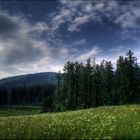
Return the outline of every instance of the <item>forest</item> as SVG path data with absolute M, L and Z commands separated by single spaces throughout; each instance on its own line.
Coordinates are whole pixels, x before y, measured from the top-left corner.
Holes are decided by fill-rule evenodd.
M 48 98 L 52 98 L 52 96 L 55 90 L 55 86 L 52 84 L 45 84 L 43 85 L 30 85 L 29 87 L 29 85 L 10 87 L 11 88 L 4 87 L 0 87 L 0 104 L 1 106 L 10 105 L 42 105 L 43 102 L 45 98 L 50 97 Z
M 56 76 L 57 80 L 57 84 L 53 85 L 54 84 L 46 84 L 42 85 L 26 86 L 12 87 L 10 90 L 5 87 L 0 87 L 0 105 L 32 104 L 33 105 L 40 104 L 43 106 L 42 109 L 43 112 L 72 110 L 79 109 L 95 107 L 100 106 L 113 105 L 132 104 L 136 104 L 140 103 L 140 68 L 137 62 L 137 58 L 136 58 L 130 49 L 125 56 L 121 56 L 117 59 L 116 64 L 116 68 L 114 69 L 111 61 L 107 61 L 103 60 L 100 64 L 96 64 L 95 59 L 93 61 L 89 58 L 85 64 L 77 62 L 67 62 L 64 67 L 63 73 L 59 72 Z
M 54 99 L 54 109 L 59 110 L 70 110 L 84 108 L 88 108 L 100 106 L 111 105 L 134 104 L 132 103 L 136 104 L 140 103 L 140 69 L 137 63 L 137 58 L 136 58 L 131 50 L 129 50 L 124 58 L 122 55 L 118 59 L 116 63 L 116 69 L 113 69 L 113 65 L 112 65 L 111 61 L 107 61 L 103 60 L 100 64 L 96 64 L 96 62 L 95 61 L 91 62 L 90 58 L 88 59 L 86 64 L 75 62 L 67 62 L 67 63 L 64 67 L 64 71 L 63 75 L 61 74 L 58 75 L 58 81 Z

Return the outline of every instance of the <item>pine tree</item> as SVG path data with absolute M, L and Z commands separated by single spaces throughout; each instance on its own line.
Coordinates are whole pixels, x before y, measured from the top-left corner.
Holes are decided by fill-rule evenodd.
M 105 100 L 105 104 L 108 105 L 113 104 L 113 95 L 114 81 L 114 74 L 113 67 L 110 60 L 109 62 L 107 61 L 106 60 L 105 67 L 105 96 L 106 94 Z
M 74 92 L 75 98 L 75 106 L 76 108 L 80 107 L 80 85 L 81 87 L 80 83 L 81 85 L 80 80 L 80 78 L 81 74 L 80 76 L 81 72 L 81 68 L 82 68 L 81 64 L 80 64 L 77 62 L 74 63 L 74 67 L 75 81 L 74 79 L 75 88 L 74 86 L 75 92 L 74 90 L 75 94 Z
M 118 61 L 117 62 L 116 78 L 115 95 L 117 95 L 118 101 L 120 104 L 127 103 L 138 102 L 139 90 L 138 86 L 139 84 L 139 70 L 138 66 L 136 62 L 136 58 L 134 57 L 132 52 L 129 50 L 125 58 L 121 56 L 120 56 Z
M 63 90 L 62 86 L 64 83 L 62 82 L 64 82 L 62 78 L 63 78 L 63 76 L 60 71 L 59 72 L 56 77 L 57 81 L 56 89 L 55 90 L 53 102 L 54 106 L 55 109 L 53 110 L 58 111 L 62 111 L 63 110 L 64 102 L 63 97 L 64 99 L 64 88 Z
M 136 57 L 133 56 L 133 52 L 130 50 L 129 50 L 126 56 L 127 56 L 127 69 L 128 85 L 128 89 L 129 91 L 127 97 L 127 101 L 132 103 L 137 102 L 139 101 L 137 101 L 138 97 L 139 91 L 138 85 L 139 87 L 139 78 L 138 74 L 139 76 L 139 71 L 138 66 L 136 61 Z
M 95 58 L 94 58 L 92 70 L 92 76 L 91 83 L 92 81 L 91 85 L 92 83 L 91 96 L 91 107 L 96 107 L 97 103 L 96 105 L 97 99 L 97 90 L 96 85 L 97 87 L 96 78 L 97 78 L 96 75 L 96 65 L 97 67 L 95 60 Z
M 118 104 L 123 104 L 127 102 L 127 101 L 126 97 L 128 92 L 129 92 L 128 88 L 128 84 L 127 69 L 127 59 L 122 56 L 120 56 L 117 62 L 117 66 L 115 78 L 116 80 L 115 85 L 115 89 L 114 102 Z
M 85 81 L 86 79 L 85 83 L 86 83 L 85 87 L 86 86 L 85 98 L 85 101 L 86 107 L 91 107 L 92 103 L 92 68 L 90 60 L 90 57 L 87 61 L 87 63 L 85 67 L 86 77 Z

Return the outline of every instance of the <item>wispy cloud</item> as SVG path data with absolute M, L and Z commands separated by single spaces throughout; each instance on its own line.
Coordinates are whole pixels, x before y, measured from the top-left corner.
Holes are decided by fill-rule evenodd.
M 72 32 L 75 31 L 81 31 L 77 28 L 81 25 L 87 23 L 90 21 L 90 16 L 88 15 L 84 15 L 86 16 L 76 17 L 72 23 L 68 28 L 68 30 Z
M 52 25 L 54 26 L 54 30 L 57 30 L 63 24 L 69 23 L 67 25 L 67 30 L 71 32 L 78 31 L 80 31 L 80 26 L 87 23 L 91 21 L 94 22 L 102 22 L 103 17 L 107 17 L 110 20 L 116 24 L 120 25 L 123 28 L 137 28 L 139 24 L 140 12 L 139 8 L 140 2 L 138 1 L 130 2 L 122 4 L 121 5 L 121 1 L 114 0 L 106 1 L 100 1 L 102 0 L 96 1 L 84 1 L 80 0 L 75 2 L 62 0 L 60 2 L 62 6 L 58 11 L 57 14 L 54 14 Z
M 86 39 L 79 39 L 81 40 L 74 41 L 72 44 L 72 46 L 77 46 L 78 44 L 78 46 L 86 43 Z
M 101 50 L 97 47 L 93 47 L 92 49 L 88 50 L 83 53 L 79 54 L 81 55 L 75 56 L 72 58 L 70 59 L 73 61 L 86 62 L 88 58 L 91 58 L 93 60 L 96 56 L 97 54 L 101 52 Z

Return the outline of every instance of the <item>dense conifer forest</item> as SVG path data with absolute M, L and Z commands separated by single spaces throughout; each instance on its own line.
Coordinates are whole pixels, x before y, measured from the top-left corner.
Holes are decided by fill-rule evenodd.
M 116 68 L 114 69 L 111 61 L 106 61 L 104 60 L 99 64 L 89 58 L 85 64 L 77 62 L 67 62 L 64 67 L 64 72 L 56 75 L 57 81 L 57 85 L 49 84 L 39 85 L 27 86 L 23 86 L 13 87 L 9 89 L 5 87 L 0 87 L 0 105 L 30 104 L 34 105 L 39 104 L 43 104 L 43 111 L 61 111 L 78 109 L 109 105 L 131 104 L 135 103 L 136 104 L 140 103 L 140 69 L 137 63 L 137 59 L 131 50 L 124 56 L 120 56 L 116 63 Z
M 0 105 L 30 105 L 42 105 L 43 102 L 45 98 L 52 98 L 52 96 L 55 90 L 55 86 L 52 84 L 43 84 L 45 85 L 40 85 L 24 86 L 20 86 L 8 88 L 4 87 L 0 87 Z
M 137 59 L 138 58 L 134 57 L 133 53 L 130 49 L 124 58 L 122 55 L 118 59 L 116 63 L 116 69 L 113 69 L 113 67 L 111 61 L 107 61 L 103 60 L 100 64 L 96 64 L 95 60 L 92 62 L 90 58 L 88 59 L 86 64 L 81 63 L 77 62 L 67 62 L 67 63 L 64 67 L 64 73 L 58 75 L 58 81 L 54 99 L 54 109 L 57 110 L 67 110 L 83 108 L 87 108 L 108 105 L 133 104 L 133 103 L 137 104 L 140 103 L 140 69 L 137 63 Z

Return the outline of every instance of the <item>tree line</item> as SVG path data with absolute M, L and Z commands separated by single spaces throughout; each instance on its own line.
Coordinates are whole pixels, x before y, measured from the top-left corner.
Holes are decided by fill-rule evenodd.
M 0 89 L 0 105 L 16 105 L 20 104 L 24 105 L 28 104 L 29 105 L 37 105 L 41 104 L 42 106 L 42 104 L 47 97 L 48 97 L 52 100 L 53 99 L 51 99 L 53 94 L 55 90 L 55 86 L 51 84 L 47 84 L 43 85 L 39 85 L 25 86 L 20 86 L 8 88 L 1 86 Z
M 77 62 L 67 62 L 64 67 L 64 72 L 62 73 L 59 72 L 56 76 L 57 76 L 57 85 L 47 84 L 39 85 L 25 86 L 11 87 L 13 88 L 0 87 L 0 105 L 5 105 L 28 104 L 33 104 L 31 105 L 39 104 L 43 104 L 42 111 L 60 111 L 77 109 L 94 107 L 108 105 L 113 105 L 130 104 L 134 103 L 136 104 L 140 103 L 140 68 L 137 63 L 137 60 L 132 51 L 131 50 L 124 56 L 120 56 L 117 60 L 116 64 L 116 68 L 114 70 L 111 61 L 107 61 L 103 60 L 100 64 L 96 64 L 95 60 L 91 61 L 90 57 L 85 64 Z
M 130 49 L 124 58 L 124 56 L 120 56 L 117 61 L 116 64 L 116 68 L 114 71 L 111 61 L 107 61 L 103 60 L 100 64 L 96 64 L 95 59 L 92 63 L 90 57 L 85 64 L 77 62 L 67 62 L 65 66 L 64 67 L 64 73 L 62 74 L 60 73 L 57 77 L 57 85 L 54 96 L 52 104 L 53 104 L 53 110 L 60 111 L 66 110 L 70 110 L 82 108 L 87 108 L 108 105 L 115 105 L 135 103 L 140 103 L 140 69 L 137 63 L 137 61 L 136 57 L 134 57 L 133 53 Z M 49 106 L 47 102 L 46 104 L 45 102 L 44 107 Z

